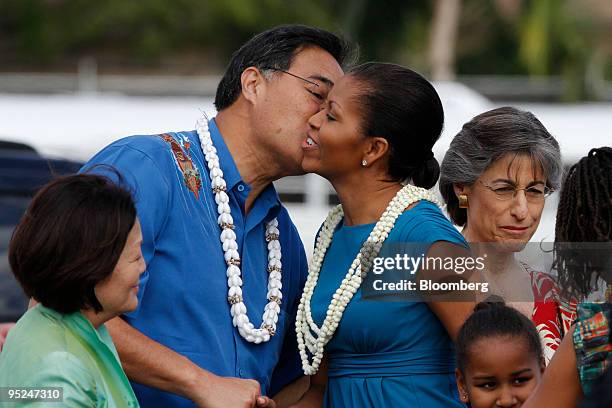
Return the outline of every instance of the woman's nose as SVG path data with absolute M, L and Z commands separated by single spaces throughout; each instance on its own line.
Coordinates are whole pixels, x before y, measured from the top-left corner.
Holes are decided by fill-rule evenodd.
M 522 220 L 526 218 L 528 214 L 529 210 L 528 203 L 524 190 L 520 190 L 515 193 L 515 195 L 512 199 L 512 204 L 511 211 L 512 215 L 516 217 L 517 219 Z
M 324 117 L 325 113 L 324 114 L 324 109 L 321 109 L 321 110 L 309 118 L 308 123 L 310 128 L 315 130 L 319 130 L 320 127 L 322 122 L 322 118 Z

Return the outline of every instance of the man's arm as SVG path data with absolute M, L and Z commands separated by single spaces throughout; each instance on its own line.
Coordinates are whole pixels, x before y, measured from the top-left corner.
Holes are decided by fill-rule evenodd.
M 139 383 L 183 396 L 191 400 L 199 407 L 252 407 L 260 393 L 260 385 L 256 380 L 241 379 L 217 376 L 201 368 L 185 357 L 146 336 L 118 317 L 107 322 L 106 325 L 116 346 L 124 369 L 128 377 L 132 380 Z

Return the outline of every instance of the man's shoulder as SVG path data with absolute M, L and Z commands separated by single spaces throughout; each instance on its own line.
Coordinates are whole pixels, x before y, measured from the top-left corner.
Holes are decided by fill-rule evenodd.
M 154 155 L 158 153 L 167 151 L 172 141 L 179 142 L 183 140 L 196 137 L 195 131 L 181 131 L 179 132 L 168 132 L 156 134 L 142 135 L 133 135 L 121 138 L 112 143 L 103 149 L 102 151 L 109 149 L 124 148 L 136 150 L 147 155 Z

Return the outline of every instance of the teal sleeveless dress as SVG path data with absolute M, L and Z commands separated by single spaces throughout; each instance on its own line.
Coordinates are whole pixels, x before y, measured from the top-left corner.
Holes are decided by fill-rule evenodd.
M 459 398 L 454 374 L 455 362 L 453 343 L 439 320 L 424 302 L 394 301 L 374 301 L 362 299 L 362 289 L 359 289 L 347 307 L 334 336 L 326 346 L 325 353 L 328 360 L 328 383 L 324 403 L 326 407 L 407 407 L 415 408 L 464 407 Z M 372 230 L 375 224 L 345 226 L 340 222 L 326 254 L 311 303 L 313 318 L 318 325 L 322 323 L 333 294 L 340 284 L 356 255 Z M 385 243 L 423 243 L 427 246 L 437 241 L 447 241 L 467 247 L 467 243 L 435 204 L 423 200 L 400 216 Z

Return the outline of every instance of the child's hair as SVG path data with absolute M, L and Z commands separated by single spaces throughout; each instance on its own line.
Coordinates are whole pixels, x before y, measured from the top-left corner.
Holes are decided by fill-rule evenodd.
M 507 306 L 500 302 L 482 302 L 476 305 L 474 313 L 465 321 L 459 332 L 456 346 L 457 366 L 461 373 L 465 373 L 465 368 L 469 359 L 468 353 L 471 346 L 480 339 L 494 337 L 521 337 L 525 339 L 530 352 L 534 353 L 539 362 L 543 357 L 543 353 L 540 338 L 534 325 L 529 319 L 517 310 Z
M 612 147 L 600 147 L 592 150 L 569 169 L 562 188 L 557 213 L 555 235 L 555 266 L 557 270 L 559 285 L 567 295 L 579 298 L 588 296 L 592 290 L 597 290 L 597 280 L 604 277 L 604 269 L 597 262 L 598 258 L 609 255 L 597 247 L 590 249 L 578 245 L 574 247 L 567 243 L 596 242 L 610 242 L 612 235 Z

